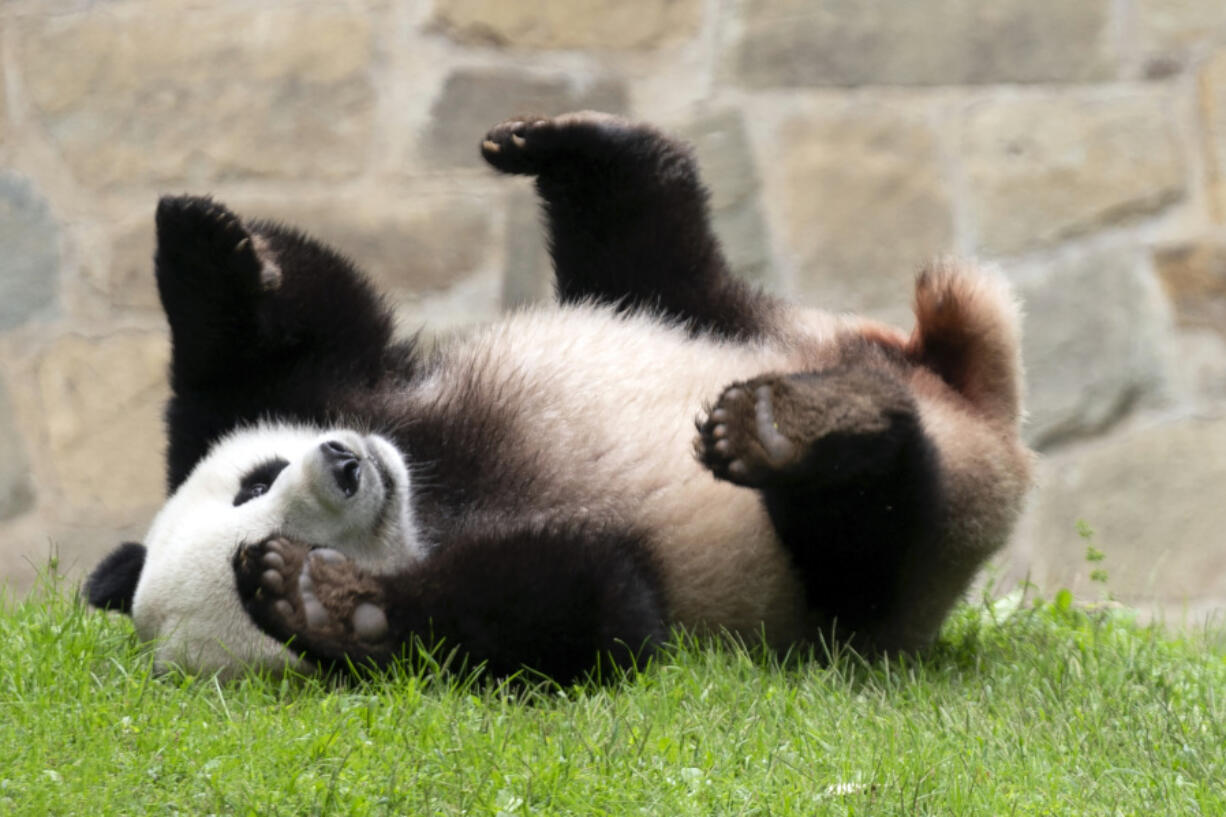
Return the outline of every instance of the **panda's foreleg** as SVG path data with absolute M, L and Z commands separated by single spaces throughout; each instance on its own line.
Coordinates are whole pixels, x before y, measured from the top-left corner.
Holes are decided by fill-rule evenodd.
M 411 659 L 418 645 L 469 670 L 477 668 L 499 678 L 527 669 L 566 684 L 604 667 L 633 668 L 666 636 L 665 619 L 654 569 L 633 536 L 574 528 L 557 530 L 535 525 L 492 536 L 468 536 L 442 547 L 425 561 L 399 573 L 373 575 L 334 550 L 318 549 L 277 537 L 238 549 L 234 561 L 238 590 L 246 611 L 260 628 L 324 669 L 379 668 L 402 657 Z
M 169 488 L 174 489 L 215 439 L 236 426 L 268 417 L 325 424 L 345 409 L 346 394 L 359 394 L 390 368 L 408 369 L 390 343 L 393 325 L 389 313 L 359 273 L 341 257 L 296 232 L 268 224 L 248 224 L 224 206 L 206 197 L 163 197 L 157 209 L 156 281 L 170 327 L 172 346 L 170 377 L 173 395 L 167 407 Z
M 897 643 L 891 630 L 898 616 L 906 563 L 931 546 L 944 517 L 939 458 L 920 421 L 918 410 L 902 374 L 887 363 L 856 363 L 821 372 L 769 375 L 727 387 L 699 428 L 696 452 L 716 477 L 759 491 L 782 543 L 789 551 L 806 589 L 807 602 L 823 626 L 823 634 L 869 649 L 914 646 Z
M 591 299 L 628 308 L 649 307 L 690 323 L 697 330 L 744 337 L 760 334 L 771 315 L 772 301 L 729 274 L 723 253 L 710 225 L 707 193 L 689 147 L 651 127 L 602 113 L 582 112 L 555 117 L 507 120 L 490 131 L 482 145 L 483 157 L 502 172 L 535 176 L 546 214 L 559 300 L 566 302 Z

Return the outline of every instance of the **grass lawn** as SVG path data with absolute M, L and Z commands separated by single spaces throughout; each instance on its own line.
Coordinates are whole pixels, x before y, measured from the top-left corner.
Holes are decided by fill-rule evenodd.
M 1136 626 L 1123 614 L 1085 612 L 1063 595 L 1053 602 L 1009 600 L 960 608 L 933 653 L 918 661 L 866 663 L 848 654 L 827 663 L 799 657 L 781 662 L 728 646 L 685 644 L 636 677 L 602 688 L 537 688 L 526 694 L 408 672 L 345 689 L 309 680 L 255 678 L 229 684 L 174 675 L 155 677 L 126 620 L 87 609 L 52 585 L 26 600 L 5 602 L 0 618 L 0 814 L 64 815 L 157 814 L 791 815 L 1226 814 L 1226 649 L 1221 631 L 1174 635 Z

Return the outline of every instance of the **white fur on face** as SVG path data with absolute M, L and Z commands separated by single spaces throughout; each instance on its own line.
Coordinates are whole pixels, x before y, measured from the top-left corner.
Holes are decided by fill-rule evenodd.
M 405 565 L 420 557 L 422 547 L 411 514 L 408 473 L 400 452 L 385 439 L 348 430 L 322 431 L 312 427 L 266 424 L 233 433 L 216 444 L 156 516 L 146 538 L 147 556 L 134 597 L 132 613 L 137 632 L 143 639 L 156 641 L 157 663 L 162 666 L 173 663 L 196 672 L 233 671 L 244 666 L 280 667 L 295 660 L 282 646 L 256 629 L 241 606 L 235 587 L 231 560 L 240 544 L 256 542 L 275 534 L 339 550 L 370 569 L 387 570 Z M 334 476 L 321 446 L 329 442 L 342 444 L 357 456 L 356 484 L 348 496 Z M 263 493 L 235 506 L 244 476 L 274 459 L 288 462 Z

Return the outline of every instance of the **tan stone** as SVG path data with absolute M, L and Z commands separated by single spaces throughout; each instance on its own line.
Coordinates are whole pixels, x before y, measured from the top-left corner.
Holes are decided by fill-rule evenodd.
M 1110 79 L 1115 69 L 1109 25 L 1111 0 L 928 0 L 740 0 L 740 18 L 739 39 L 730 43 L 725 58 L 733 75 L 748 85 L 854 86 L 868 84 L 929 85 Z
M 166 382 L 168 346 L 165 336 L 155 333 L 123 332 L 99 340 L 72 335 L 61 338 L 38 360 L 36 376 L 41 409 L 53 477 L 60 493 L 70 506 L 104 508 L 110 512 L 146 508 L 158 502 L 164 491 L 162 407 L 168 393 Z
M 1220 223 L 1226 223 L 1226 49 L 1215 55 L 1204 68 L 1200 78 L 1201 119 L 1205 124 L 1205 145 L 1210 204 L 1215 219 Z
M 1067 586 L 1081 597 L 1093 598 L 1102 588 L 1089 580 L 1092 569 L 1107 571 L 1106 588 L 1123 601 L 1132 604 L 1162 604 L 1170 614 L 1202 600 L 1226 600 L 1226 503 L 1221 502 L 1221 491 L 1226 482 L 1226 420 L 1189 419 L 1167 425 L 1117 436 L 1088 448 L 1045 457 L 1039 471 L 1039 487 L 1015 539 L 1015 559 L 1034 582 L 1048 592 Z M 1103 562 L 1092 564 L 1085 560 L 1087 542 L 1076 532 L 1079 519 L 1094 531 L 1090 542 L 1107 556 Z
M 965 117 L 961 151 L 966 168 L 971 206 L 979 250 L 991 254 L 1011 254 L 1156 213 L 1185 194 L 1186 165 L 1171 119 L 1170 101 L 1162 91 L 1143 90 L 1108 94 L 1050 94 L 998 99 L 974 106 Z
M 391 206 L 385 201 L 334 199 L 319 202 L 283 201 L 244 202 L 241 198 L 228 203 L 246 218 L 268 218 L 297 227 L 342 253 L 370 276 L 378 289 L 394 295 L 405 295 L 445 289 L 471 274 L 483 264 L 491 250 L 492 216 L 488 201 L 476 196 L 437 195 L 404 195 Z
M 423 139 L 424 152 L 432 164 L 475 167 L 485 167 L 477 149 L 483 136 L 501 117 L 527 114 L 538 115 L 554 115 L 570 111 L 588 109 L 624 114 L 628 105 L 626 87 L 619 81 L 605 77 L 585 84 L 563 75 L 543 76 L 510 70 L 460 69 L 449 74 L 432 106 L 430 126 Z
M 0 380 L 0 520 L 20 515 L 30 508 L 34 500 L 34 490 L 29 469 L 26 447 L 16 426 L 5 383 Z
M 1216 37 L 1226 37 L 1226 5 L 1219 0 L 1135 0 L 1138 38 L 1143 52 L 1150 56 L 1181 50 L 1200 41 Z
M 154 273 L 155 226 L 151 209 L 149 214 L 125 225 L 120 229 L 112 245 L 111 264 L 105 285 L 110 302 L 115 306 L 150 310 L 160 308 Z
M 699 0 L 541 0 L 537 2 L 507 2 L 503 0 L 435 0 L 434 24 L 454 39 L 464 43 L 492 44 L 539 49 L 647 49 L 692 37 L 699 30 L 704 4 Z
M 780 179 L 784 232 L 798 264 L 797 290 L 811 303 L 836 310 L 905 310 L 916 271 L 928 258 L 949 250 L 953 240 L 951 205 L 941 177 L 934 134 L 924 121 L 870 106 L 857 106 L 831 116 L 802 116 L 784 125 L 772 169 Z
M 1182 327 L 1212 329 L 1226 339 L 1226 243 L 1205 241 L 1158 248 L 1154 254 L 1156 270 L 1168 296 L 1174 306 L 1176 320 Z
M 248 11 L 240 7 L 182 6 L 176 3 L 116 3 L 105 10 L 20 20 L 18 58 L 32 105 L 79 180 L 92 186 L 132 183 L 200 182 L 220 178 L 279 177 L 335 179 L 353 174 L 363 167 L 371 135 L 374 94 L 369 73 L 375 41 L 369 16 L 345 3 L 313 3 Z

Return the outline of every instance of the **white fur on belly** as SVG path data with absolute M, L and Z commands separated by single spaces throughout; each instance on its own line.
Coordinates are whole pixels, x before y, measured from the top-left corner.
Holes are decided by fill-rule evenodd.
M 758 492 L 716 480 L 694 457 L 695 419 L 732 383 L 762 374 L 815 368 L 819 363 L 811 354 L 825 350 L 840 319 L 805 317 L 807 343 L 763 341 L 746 344 L 690 336 L 683 328 L 646 315 L 619 316 L 604 308 L 584 306 L 521 312 L 443 347 L 444 373 L 429 391 L 444 404 L 465 385 L 455 372 L 470 372 L 479 390 L 513 406 L 517 439 L 539 456 L 549 489 L 524 500 L 548 506 L 554 489 L 563 502 L 614 515 L 653 532 L 673 616 L 681 624 L 729 629 L 751 639 L 765 629 L 771 641 L 785 642 L 800 636 L 804 623 L 803 589 L 773 531 Z

